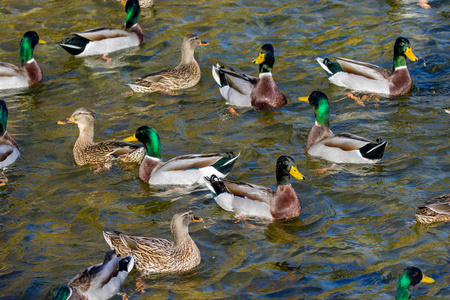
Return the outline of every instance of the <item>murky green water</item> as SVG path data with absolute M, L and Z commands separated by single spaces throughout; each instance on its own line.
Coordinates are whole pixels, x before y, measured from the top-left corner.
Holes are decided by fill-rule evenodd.
M 44 71 L 44 80 L 26 91 L 0 92 L 9 109 L 8 131 L 20 145 L 22 156 L 7 171 L 11 183 L 0 189 L 0 299 L 43 299 L 85 267 L 101 261 L 107 248 L 101 233 L 102 229 L 117 230 L 136 235 L 170 237 L 169 221 L 178 206 L 190 206 L 205 222 L 191 225 L 191 234 L 202 252 L 202 263 L 195 271 L 172 275 L 156 275 L 143 279 L 145 294 L 136 289 L 138 273 L 134 271 L 121 288 L 133 299 L 216 299 L 220 298 L 349 299 L 392 299 L 395 294 L 397 276 L 406 265 L 418 266 L 437 282 L 417 286 L 412 294 L 415 299 L 449 298 L 450 292 L 450 223 L 429 227 L 413 223 L 416 206 L 426 200 L 449 191 L 449 117 L 442 109 L 450 106 L 449 71 L 449 9 L 445 1 L 430 1 L 431 9 L 425 10 L 412 1 L 156 1 L 156 8 L 143 10 L 139 23 L 144 30 L 146 40 L 141 47 L 112 54 L 113 62 L 107 66 L 100 57 L 72 58 L 56 44 L 71 32 L 104 25 L 120 27 L 124 19 L 123 8 L 112 0 L 2 0 L 0 10 L 0 60 L 19 63 L 18 44 L 24 31 L 35 30 L 48 44 L 36 46 L 35 57 Z M 256 228 L 233 222 L 233 215 L 220 209 L 205 189 L 170 192 L 150 188 L 138 179 L 137 168 L 114 168 L 108 172 L 95 173 L 88 168 L 75 166 L 72 149 L 79 131 L 75 125 L 57 126 L 56 122 L 83 105 L 97 112 L 96 140 L 128 137 L 141 125 L 152 125 L 160 133 L 165 159 L 183 154 L 225 151 L 243 151 L 229 178 L 275 187 L 274 163 L 281 153 L 293 156 L 307 181 L 292 181 L 302 200 L 303 214 L 294 221 L 269 223 L 255 221 Z M 363 107 L 346 97 L 346 90 L 330 85 L 316 61 L 315 56 L 342 56 L 391 67 L 393 41 L 401 35 L 410 39 L 415 54 L 427 62 L 408 63 L 415 85 L 413 94 L 395 99 L 382 98 Z M 295 98 L 308 95 L 313 89 L 321 89 L 331 98 L 331 124 L 335 132 L 348 131 L 374 139 L 380 137 L 390 142 L 382 162 L 373 166 L 341 165 L 321 176 L 311 171 L 331 164 L 305 156 L 306 137 L 314 121 L 310 107 Z M 210 67 L 217 62 L 256 75 L 256 67 L 251 63 L 263 43 L 274 44 L 276 59 L 274 76 L 281 90 L 288 96 L 289 104 L 275 112 L 257 112 L 251 109 L 238 109 L 239 116 L 230 114 L 210 73 Z M 196 56 L 203 73 L 202 82 L 185 93 L 173 96 L 159 94 L 122 96 L 132 78 L 179 63 L 181 38 L 190 31 L 199 34 L 211 44 L 197 49 Z

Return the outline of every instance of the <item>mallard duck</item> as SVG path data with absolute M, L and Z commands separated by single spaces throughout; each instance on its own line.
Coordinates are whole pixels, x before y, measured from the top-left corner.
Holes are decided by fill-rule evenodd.
M 33 52 L 34 48 L 38 43 L 45 44 L 45 42 L 40 40 L 38 34 L 33 31 L 29 31 L 24 34 L 20 44 L 19 53 L 22 65 L 22 67 L 18 67 L 10 63 L 0 63 L 0 89 L 8 89 L 28 87 L 41 81 L 42 79 L 42 71 L 38 64 L 33 57 Z
M 230 105 L 249 107 L 252 106 L 259 110 L 269 110 L 281 107 L 287 104 L 287 98 L 278 88 L 272 76 L 272 71 L 275 61 L 273 45 L 266 44 L 262 46 L 258 56 L 252 63 L 259 64 L 259 78 L 236 72 L 217 65 L 212 67 L 212 74 L 219 86 L 220 93 Z
M 334 134 L 329 127 L 329 105 L 327 96 L 323 92 L 315 91 L 308 97 L 302 97 L 298 99 L 307 102 L 314 107 L 315 117 L 316 121 L 308 136 L 306 150 L 310 155 L 322 158 L 335 163 L 376 163 L 382 158 L 387 142 L 379 139 L 375 142 L 359 136 L 348 133 Z
M 104 27 L 87 30 L 79 33 L 74 33 L 74 37 L 68 38 L 60 42 L 60 46 L 69 53 L 78 57 L 93 55 L 101 55 L 127 48 L 140 45 L 144 40 L 142 28 L 137 23 L 140 12 L 139 0 L 128 0 L 125 7 L 127 15 L 125 23 L 122 29 L 119 29 Z
M 234 212 L 235 216 L 240 217 L 258 217 L 273 220 L 288 219 L 298 217 L 302 209 L 300 200 L 297 194 L 293 188 L 290 181 L 290 175 L 300 180 L 304 179 L 303 175 L 299 172 L 293 159 L 289 156 L 282 156 L 278 158 L 276 165 L 277 191 L 258 185 L 221 179 L 214 175 L 204 178 L 208 187 L 213 193 L 215 201 L 225 210 Z
M 93 140 L 94 136 L 94 130 L 95 116 L 92 110 L 83 107 L 75 110 L 73 114 L 67 119 L 59 121 L 57 124 L 64 124 L 75 123 L 78 125 L 80 132 L 79 136 L 74 146 L 73 150 L 75 161 L 80 166 L 87 164 L 102 164 L 107 162 L 116 161 L 140 163 L 144 157 L 145 153 L 145 148 L 132 143 L 127 143 L 122 141 L 112 140 L 95 143 Z
M 15 140 L 10 136 L 6 129 L 7 122 L 8 116 L 8 110 L 6 104 L 4 100 L 0 100 L 0 168 L 3 168 L 15 162 L 15 161 L 20 155 L 19 147 Z
M 154 4 L 154 0 L 139 0 L 139 4 L 141 8 L 145 8 L 152 7 Z M 116 0 L 119 2 L 124 5 L 126 4 L 127 0 Z
M 84 270 L 71 279 L 67 285 L 60 287 L 58 291 L 53 296 L 52 300 L 85 300 L 108 299 L 116 295 L 119 291 L 120 287 L 125 280 L 128 274 L 132 269 L 134 265 L 134 260 L 130 255 L 119 260 L 114 249 L 106 253 L 105 258 L 103 262 L 89 267 Z
M 317 58 L 318 62 L 325 71 L 331 83 L 357 91 L 382 94 L 393 96 L 403 95 L 411 91 L 413 86 L 411 77 L 406 65 L 406 56 L 412 61 L 417 61 L 418 59 L 413 53 L 408 39 L 399 36 L 396 41 L 394 46 L 393 73 L 378 66 L 353 60 L 338 57 L 337 62 L 332 62 L 327 58 Z
M 144 146 L 146 150 L 146 154 L 140 166 L 139 175 L 142 180 L 151 185 L 188 185 L 203 184 L 203 177 L 215 174 L 220 177 L 225 177 L 230 171 L 238 157 L 232 153 L 220 154 L 194 154 L 179 156 L 172 159 L 166 162 L 162 161 L 160 138 L 154 129 L 148 126 L 140 126 L 134 135 L 124 140 L 128 142 L 133 141 L 140 141 Z
M 178 272 L 187 271 L 199 265 L 201 258 L 200 251 L 190 236 L 188 230 L 188 225 L 192 222 L 203 222 L 201 218 L 195 216 L 191 210 L 184 208 L 177 210 L 171 221 L 171 230 L 174 241 L 158 238 L 129 236 L 118 232 L 114 233 L 103 231 L 104 237 L 110 248 L 115 250 L 122 255 L 130 255 L 135 259 L 136 269 L 145 274 L 157 273 Z
M 133 83 L 129 85 L 134 92 L 145 93 L 149 93 L 158 91 L 163 92 L 170 92 L 189 88 L 195 86 L 200 81 L 201 75 L 200 67 L 194 57 L 194 51 L 197 46 L 205 46 L 210 44 L 201 40 L 196 34 L 187 34 L 183 40 L 181 50 L 181 62 L 174 68 L 168 68 L 156 71 L 138 79 Z
M 419 209 L 415 214 L 417 221 L 421 223 L 428 224 L 436 222 L 445 222 L 450 221 L 450 194 L 443 194 L 445 195 L 438 196 L 418 207 Z
M 424 274 L 422 272 L 419 268 L 415 267 L 407 267 L 402 273 L 398 279 L 396 298 L 396 300 L 406 300 L 411 298 L 411 291 L 414 286 L 421 282 L 432 283 L 435 281 L 432 278 L 428 277 Z

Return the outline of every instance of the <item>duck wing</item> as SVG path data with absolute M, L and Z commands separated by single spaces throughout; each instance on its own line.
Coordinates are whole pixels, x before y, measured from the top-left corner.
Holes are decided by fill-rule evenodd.
M 222 180 L 226 187 L 229 192 L 230 193 L 236 196 L 244 197 L 250 200 L 252 200 L 266 203 L 270 206 L 271 201 L 276 197 L 276 191 L 272 189 L 263 186 L 242 182 L 231 181 L 222 179 Z
M 366 138 L 358 136 L 353 134 L 347 133 L 340 133 L 342 134 L 337 134 L 324 140 L 323 139 L 323 144 L 328 147 L 334 147 L 339 148 L 344 151 L 350 151 L 357 150 L 363 147 L 369 143 L 373 143 L 372 141 Z
M 366 77 L 370 79 L 377 80 L 388 80 L 392 75 L 392 73 L 378 66 L 371 64 L 339 57 L 336 59 L 341 66 L 345 72 Z
M 446 194 L 446 195 L 439 196 L 432 199 L 432 200 L 428 201 L 421 206 L 419 206 L 419 210 L 421 208 L 427 208 L 435 212 L 435 213 L 442 214 L 450 215 L 450 194 Z
M 1 62 L 0 65 L 0 77 L 14 77 L 20 75 L 24 76 L 22 69 L 13 64 L 9 63 Z
M 105 27 L 101 27 L 97 28 L 88 30 L 78 33 L 74 33 L 75 35 L 80 36 L 91 41 L 100 41 L 106 39 L 121 37 L 125 37 L 129 35 L 130 35 L 130 33 L 124 30 L 120 29 Z

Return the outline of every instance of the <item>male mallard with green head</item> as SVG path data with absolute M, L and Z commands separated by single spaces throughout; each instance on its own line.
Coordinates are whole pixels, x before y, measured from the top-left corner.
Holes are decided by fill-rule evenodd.
M 259 78 L 243 74 L 238 73 L 232 70 L 217 65 L 212 67 L 212 74 L 219 86 L 220 93 L 230 105 L 249 107 L 252 106 L 259 110 L 269 110 L 281 107 L 287 104 L 287 98 L 278 88 L 272 76 L 272 71 L 275 61 L 274 50 L 272 44 L 265 44 L 262 47 L 257 58 L 252 62 L 259 65 Z
M 138 0 L 128 0 L 125 7 L 125 10 L 127 14 L 125 23 L 122 29 L 118 29 L 106 27 L 97 28 L 73 34 L 76 36 L 61 41 L 60 46 L 69 53 L 78 57 L 93 55 L 101 55 L 139 45 L 144 41 L 143 32 L 141 28 L 137 23 L 140 12 L 140 8 Z
M 298 99 L 308 103 L 314 108 L 315 118 L 315 123 L 308 135 L 306 149 L 310 155 L 322 158 L 335 163 L 376 163 L 382 158 L 387 142 L 379 139 L 375 142 L 359 136 L 348 133 L 334 134 L 329 127 L 329 104 L 327 96 L 323 92 L 315 91 L 308 97 L 302 97 Z
M 225 177 L 230 171 L 238 157 L 232 153 L 220 154 L 192 154 L 175 157 L 166 162 L 162 161 L 160 138 L 154 129 L 148 126 L 141 126 L 136 131 L 134 135 L 126 139 L 127 142 L 134 141 L 140 141 L 144 146 L 146 150 L 146 154 L 141 164 L 139 172 L 139 177 L 145 182 L 151 185 L 187 185 L 204 184 L 203 177 L 215 174 L 220 177 Z
M 299 197 L 293 188 L 290 181 L 290 175 L 300 180 L 304 179 L 303 175 L 299 172 L 293 159 L 289 156 L 282 156 L 278 158 L 276 165 L 276 169 L 277 191 L 258 185 L 221 179 L 214 175 L 204 178 L 208 187 L 213 193 L 215 201 L 225 210 L 234 212 L 236 217 L 256 217 L 274 220 L 291 219 L 299 216 L 302 208 Z
M 337 58 L 337 62 L 332 62 L 327 58 L 317 58 L 317 60 L 328 76 L 331 83 L 357 91 L 381 94 L 396 96 L 405 94 L 411 91 L 413 86 L 411 77 L 406 65 L 406 56 L 412 61 L 417 61 L 418 59 L 412 52 L 409 40 L 403 37 L 398 37 L 394 46 L 393 73 L 378 66 L 371 64 L 343 58 Z
M 52 300 L 91 300 L 100 299 L 104 300 L 109 299 L 116 295 L 119 291 L 120 287 L 125 280 L 128 274 L 132 269 L 134 265 L 134 260 L 130 255 L 119 259 L 116 254 L 115 250 L 106 252 L 104 262 L 89 267 L 84 270 L 71 279 L 68 284 L 59 288 L 52 298 Z
M 144 93 L 150 93 L 158 91 L 161 92 L 171 92 L 186 89 L 195 86 L 200 81 L 201 75 L 200 67 L 195 59 L 194 54 L 195 48 L 198 46 L 205 46 L 210 44 L 201 40 L 196 34 L 187 34 L 183 40 L 181 50 L 181 62 L 174 68 L 167 68 L 153 72 L 140 78 L 131 84 L 129 84 L 130 88 L 135 92 Z
M 28 87 L 41 81 L 42 79 L 42 71 L 38 64 L 33 57 L 33 50 L 38 43 L 45 44 L 45 42 L 40 40 L 36 32 L 32 31 L 29 31 L 24 34 L 20 44 L 19 51 L 22 66 L 18 67 L 13 64 L 0 62 L 0 89 L 8 89 Z
M 407 267 L 402 273 L 398 279 L 397 289 L 396 296 L 395 300 L 404 300 L 411 299 L 411 291 L 414 286 L 421 282 L 432 283 L 435 281 L 432 278 L 428 277 L 424 274 L 422 272 L 419 268 L 415 267 Z
M 175 272 L 182 272 L 190 270 L 200 264 L 201 256 L 199 249 L 189 234 L 188 227 L 191 222 L 201 222 L 204 220 L 195 216 L 191 210 L 184 208 L 178 209 L 171 222 L 171 230 L 173 237 L 173 241 L 160 238 L 130 236 L 117 232 L 114 233 L 103 231 L 104 237 L 111 249 L 115 249 L 120 255 L 131 255 L 135 260 L 136 269 L 145 274 Z
M 15 140 L 10 136 L 6 129 L 7 122 L 8 116 L 8 110 L 6 104 L 4 100 L 0 100 L 0 168 L 4 168 L 9 165 L 15 162 L 15 161 L 20 155 L 19 147 Z M 0 180 L 0 186 L 3 186 L 8 180 L 3 171 Z
M 82 107 L 75 110 L 73 114 L 67 119 L 59 121 L 58 124 L 62 125 L 71 123 L 75 123 L 78 125 L 80 132 L 79 136 L 74 146 L 73 150 L 75 161 L 80 166 L 88 164 L 101 164 L 114 161 L 120 161 L 130 163 L 140 163 L 145 155 L 145 148 L 132 143 L 115 140 L 105 141 L 97 143 L 93 141 L 94 135 L 95 116 L 93 111 L 87 108 Z

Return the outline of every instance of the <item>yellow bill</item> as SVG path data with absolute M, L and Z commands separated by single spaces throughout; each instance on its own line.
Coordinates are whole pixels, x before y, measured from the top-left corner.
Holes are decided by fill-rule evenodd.
M 204 41 L 201 41 L 199 44 L 199 46 L 205 46 L 209 45 L 209 43 Z
M 405 50 L 405 55 L 412 61 L 418 61 L 418 59 L 414 54 L 412 51 L 411 47 L 407 47 L 406 52 Z
M 64 124 L 75 123 L 75 121 L 72 115 L 71 117 L 67 118 L 68 119 L 58 121 L 57 124 L 62 125 Z
M 258 64 L 260 64 L 264 62 L 265 60 L 265 54 L 261 52 L 260 52 L 258 56 L 254 61 L 253 59 L 253 63 Z
M 432 283 L 436 282 L 431 278 L 427 276 L 424 274 L 421 275 L 423 276 L 421 282 Z
M 47 43 L 43 40 L 39 39 L 38 43 L 41 44 L 45 44 Z
M 133 135 L 129 137 L 124 139 L 123 141 L 127 142 L 138 141 L 138 140 L 135 136 L 135 134 L 133 134 Z
M 192 221 L 195 222 L 203 222 L 203 219 L 201 217 L 193 216 Z
M 293 177 L 297 179 L 302 180 L 305 178 L 298 170 L 296 166 L 292 166 L 289 172 Z
M 301 101 L 308 103 L 309 103 L 309 96 L 305 96 L 307 97 L 299 97 L 298 100 Z

